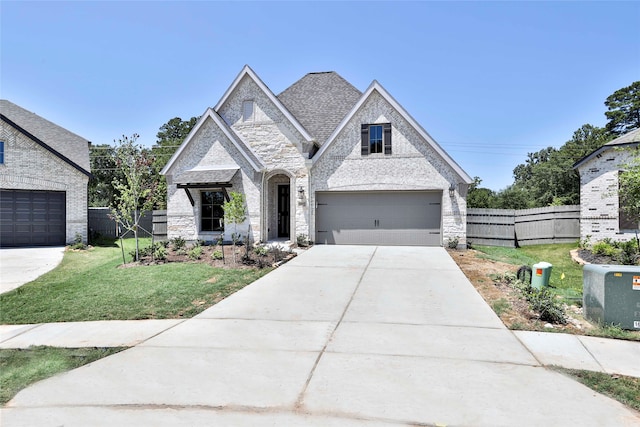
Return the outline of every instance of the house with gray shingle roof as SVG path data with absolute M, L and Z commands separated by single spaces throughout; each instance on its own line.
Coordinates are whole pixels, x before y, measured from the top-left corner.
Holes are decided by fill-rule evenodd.
M 88 183 L 90 176 L 89 141 L 7 100 L 0 100 L 0 247 L 62 245 L 73 241 L 78 233 L 86 243 L 88 235 Z
M 296 242 L 301 237 L 324 244 L 442 245 L 455 238 L 463 246 L 466 241 L 466 192 L 472 180 L 405 109 L 375 80 L 363 93 L 335 72 L 309 73 L 276 96 L 249 66 L 245 66 L 214 107 L 208 108 L 162 171 L 168 181 L 167 232 L 169 238 L 181 237 L 187 240 L 215 241 L 221 236 L 228 241 L 236 228 L 225 227 L 222 206 L 232 191 L 242 193 L 246 198 L 247 220 L 236 230 L 256 242 L 279 240 Z
M 622 209 L 624 202 L 619 193 L 619 175 L 632 156 L 639 156 L 638 150 L 640 145 L 640 129 L 636 129 L 617 138 L 590 153 L 574 164 L 573 168 L 577 170 L 580 176 L 580 199 L 581 217 L 580 221 L 581 239 L 590 238 L 592 242 L 608 238 L 619 241 L 625 241 L 635 237 L 640 224 L 630 218 Z

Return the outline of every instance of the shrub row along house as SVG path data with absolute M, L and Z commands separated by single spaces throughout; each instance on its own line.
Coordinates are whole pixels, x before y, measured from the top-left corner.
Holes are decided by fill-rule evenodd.
M 88 201 L 88 183 L 90 178 L 89 141 L 45 119 L 6 100 L 0 100 L 0 246 L 43 246 L 62 245 L 74 241 L 77 234 L 85 243 L 87 239 Z
M 166 175 L 168 188 L 167 227 L 168 238 L 181 237 L 188 240 L 216 240 L 221 234 L 227 240 L 235 230 L 224 225 L 222 205 L 232 191 L 245 194 L 248 220 L 237 229 L 255 242 L 281 239 L 294 241 L 301 236 L 322 244 L 439 245 L 455 237 L 464 245 L 466 232 L 466 192 L 472 179 L 376 80 L 362 93 L 335 72 L 310 73 L 276 96 L 249 66 L 245 66 L 215 106 L 206 110 L 189 135 L 161 172 Z

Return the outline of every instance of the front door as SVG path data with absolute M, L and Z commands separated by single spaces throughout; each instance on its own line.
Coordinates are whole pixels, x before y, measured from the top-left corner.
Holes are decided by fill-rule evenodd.
M 286 185 L 278 185 L 277 189 L 278 197 L 277 209 L 278 221 L 278 237 L 290 238 L 290 185 Z

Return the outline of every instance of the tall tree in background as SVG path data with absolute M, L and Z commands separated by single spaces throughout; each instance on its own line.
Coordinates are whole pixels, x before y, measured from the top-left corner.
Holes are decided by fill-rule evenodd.
M 90 161 L 92 176 L 89 182 L 89 206 L 94 207 L 101 207 L 110 206 L 113 201 L 116 194 L 113 184 L 113 180 L 122 178 L 121 174 L 116 165 L 116 154 L 113 146 L 106 144 L 100 144 L 90 146 Z
M 153 173 L 153 157 L 149 151 L 137 143 L 138 135 L 134 134 L 130 137 L 124 136 L 116 142 L 115 150 L 116 156 L 116 167 L 123 176 L 113 182 L 117 194 L 110 206 L 111 210 L 111 217 L 128 232 L 133 232 L 136 246 L 135 253 L 135 260 L 139 260 L 139 241 L 138 236 L 142 211 L 143 212 L 152 210 L 156 201 L 158 184 Z
M 629 86 L 618 90 L 608 97 L 604 103 L 608 110 L 605 115 L 609 121 L 606 125 L 606 130 L 617 136 L 627 133 L 640 127 L 640 81 L 636 81 Z
M 619 187 L 622 209 L 625 214 L 633 223 L 636 227 L 640 226 L 640 148 L 635 148 L 632 152 L 631 158 L 624 166 L 624 170 L 619 176 Z
M 183 120 L 179 117 L 174 117 L 160 127 L 159 131 L 156 136 L 157 138 L 156 144 L 152 148 L 152 152 L 155 159 L 153 166 L 153 172 L 159 184 L 158 191 L 158 197 L 156 201 L 156 208 L 165 209 L 167 193 L 166 180 L 160 173 L 171 157 L 186 138 L 197 122 L 198 117 L 193 117 L 187 121 Z
M 469 190 L 467 196 L 467 208 L 495 208 L 496 201 L 495 198 L 495 194 L 491 189 L 479 187 L 482 181 L 478 176 L 474 177 L 474 182 L 470 185 Z

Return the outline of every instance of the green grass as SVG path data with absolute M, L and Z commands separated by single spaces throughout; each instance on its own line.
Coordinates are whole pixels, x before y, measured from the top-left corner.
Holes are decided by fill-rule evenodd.
M 201 263 L 171 263 L 159 265 L 122 268 L 122 252 L 118 245 L 98 246 L 86 251 L 66 252 L 61 265 L 32 282 L 8 293 L 0 295 L 0 324 L 17 324 L 74 321 L 185 318 L 195 315 L 267 273 L 270 269 L 257 270 L 251 269 L 220 269 Z M 130 261 L 128 253 L 134 246 L 133 240 L 125 240 L 125 254 Z M 149 245 L 149 239 L 144 239 L 141 247 Z
M 640 378 L 617 375 L 612 375 L 604 373 L 580 370 L 574 370 L 556 367 L 554 369 L 569 376 L 587 386 L 593 390 L 612 398 L 636 410 L 640 410 Z
M 68 370 L 76 368 L 120 351 L 125 348 L 89 348 L 73 349 L 46 347 L 32 347 L 28 349 L 0 349 L 0 404 L 4 405 L 21 390 L 31 384 Z
M 582 288 L 583 284 L 582 267 L 571 259 L 569 251 L 577 248 L 577 243 L 573 244 L 552 244 L 529 246 L 516 249 L 510 248 L 479 246 L 474 248 L 483 253 L 481 257 L 520 266 L 525 265 L 531 266 L 536 263 L 543 261 L 550 262 L 553 266 L 550 278 L 550 286 L 554 288 L 555 292 L 568 300 L 575 301 L 580 301 L 582 296 Z M 564 272 L 564 279 L 562 276 Z

